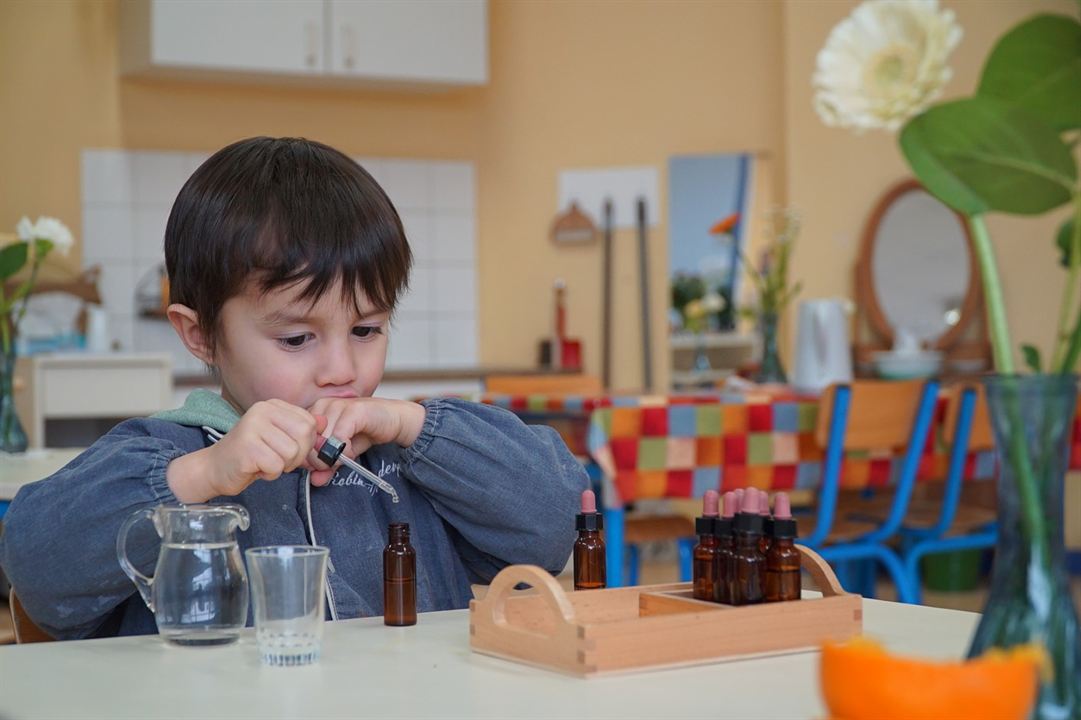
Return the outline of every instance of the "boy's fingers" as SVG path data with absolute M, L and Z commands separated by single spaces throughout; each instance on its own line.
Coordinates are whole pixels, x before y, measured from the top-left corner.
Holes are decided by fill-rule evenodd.
M 316 414 L 312 414 L 316 421 L 316 434 L 322 434 L 326 428 L 328 424 L 328 418 L 324 415 Z
M 334 470 L 314 470 L 310 472 L 309 478 L 312 485 L 317 487 L 321 487 L 327 485 L 334 474 Z

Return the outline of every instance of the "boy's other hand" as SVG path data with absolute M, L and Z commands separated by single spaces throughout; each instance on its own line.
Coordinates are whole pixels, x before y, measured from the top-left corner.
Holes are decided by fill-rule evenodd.
M 170 463 L 166 479 L 178 500 L 186 503 L 206 501 L 215 497 L 237 495 L 257 479 L 272 480 L 301 466 L 312 467 L 306 460 L 326 422 L 303 409 L 280 400 L 273 399 L 253 404 L 234 427 L 217 443 L 200 451 L 183 456 Z
M 343 452 L 353 459 L 373 445 L 393 442 L 403 447 L 408 447 L 418 438 L 426 416 L 424 407 L 414 402 L 376 398 L 324 398 L 319 400 L 307 410 L 315 416 L 325 417 L 327 421 L 325 429 L 319 431 L 325 437 L 333 436 L 342 440 L 347 444 Z M 309 462 L 317 468 L 311 475 L 312 483 L 318 486 L 325 485 L 333 475 L 333 471 L 316 459 Z

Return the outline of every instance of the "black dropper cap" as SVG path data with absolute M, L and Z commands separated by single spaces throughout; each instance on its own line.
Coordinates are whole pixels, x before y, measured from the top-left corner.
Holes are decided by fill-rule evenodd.
M 603 529 L 603 515 L 596 510 L 596 501 L 595 496 L 592 490 L 587 490 L 582 493 L 581 504 L 581 512 L 576 515 L 576 530 L 581 531 L 599 531 Z

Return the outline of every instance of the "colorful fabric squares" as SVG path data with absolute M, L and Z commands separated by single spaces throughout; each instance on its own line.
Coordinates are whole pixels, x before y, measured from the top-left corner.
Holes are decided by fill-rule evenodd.
M 637 496 L 639 483 L 638 472 L 634 470 L 619 471 L 616 475 L 614 483 L 620 498 L 623 502 L 633 501 Z
M 751 404 L 747 406 L 748 428 L 752 433 L 757 432 L 767 432 L 773 429 L 773 408 L 771 404 L 767 403 Z
M 773 431 L 781 433 L 795 433 L 799 432 L 799 407 L 797 403 L 793 402 L 778 402 L 773 405 Z
M 648 498 L 657 498 L 664 497 L 668 483 L 668 472 L 664 470 L 644 470 L 638 472 L 637 485 L 637 493 L 633 496 L 639 499 Z
M 824 457 L 824 449 L 818 445 L 813 432 L 809 433 L 801 432 L 798 436 L 798 443 L 799 457 L 801 461 L 821 461 Z
M 744 465 L 731 465 L 723 467 L 722 490 L 727 491 L 747 487 L 747 467 Z
M 696 431 L 697 435 L 702 437 L 714 435 L 721 435 L 723 426 L 722 419 L 722 406 L 718 405 L 701 405 L 699 406 L 694 406 L 694 410 L 696 419 Z
M 770 465 L 773 459 L 772 438 L 771 433 L 758 433 L 752 432 L 748 437 L 748 454 L 747 465 L 756 466 Z
M 821 463 L 817 462 L 800 462 L 797 468 L 796 475 L 796 487 L 800 489 L 813 489 L 818 487 L 821 481 L 822 469 Z
M 814 432 L 816 428 L 818 413 L 818 403 L 810 402 L 798 404 L 798 432 Z
M 761 466 L 747 466 L 747 484 L 752 487 L 762 490 L 769 490 L 773 475 L 773 467 L 769 465 L 763 465 Z
M 707 490 L 713 490 L 720 491 L 721 483 L 721 476 L 720 467 L 716 466 L 700 466 L 693 469 L 693 481 L 691 497 L 700 497 L 704 495 Z
M 629 437 L 627 438 L 612 438 L 610 441 L 612 456 L 617 471 L 622 470 L 634 470 L 638 469 L 638 456 L 639 442 L 637 438 Z
M 689 469 L 681 469 L 679 470 L 669 470 L 667 474 L 667 485 L 664 497 L 682 498 L 695 497 L 692 493 L 693 485 L 693 472 Z
M 642 418 L 641 411 L 637 408 L 613 408 L 611 411 L 612 420 L 611 431 L 611 438 L 636 438 L 642 435 Z
M 742 404 L 736 405 L 723 405 L 722 412 L 723 431 L 725 435 L 730 435 L 745 434 L 748 430 L 747 406 Z
M 796 485 L 797 466 L 794 464 L 773 465 L 773 471 L 770 489 L 777 491 L 794 489 Z
M 641 438 L 638 443 L 638 460 L 637 469 L 642 470 L 658 470 L 667 468 L 667 438 Z
M 699 433 L 697 432 L 696 409 L 693 405 L 675 405 L 668 408 L 668 431 L 671 436 L 676 437 L 696 437 Z
M 695 438 L 697 463 L 700 465 L 721 465 L 723 460 L 722 443 L 722 438 L 717 435 L 712 436 L 702 437 Z
M 990 479 L 995 477 L 996 463 L 995 453 L 991 451 L 984 451 L 976 454 L 975 459 L 975 466 L 972 477 L 976 479 Z M 1081 467 L 1081 457 L 1078 462 L 1073 464 L 1072 467 Z M 1081 451 L 1081 443 L 1075 447 L 1075 450 Z
M 668 422 L 668 407 L 650 407 L 648 408 L 642 408 L 642 435 L 646 437 L 662 437 L 667 436 L 669 431 Z
M 688 469 L 693 467 L 696 463 L 696 438 L 681 438 L 671 437 L 667 439 L 667 455 L 665 467 L 669 469 Z
M 747 435 L 735 435 L 723 437 L 723 447 L 724 463 L 726 466 L 747 465 Z
M 772 446 L 772 461 L 777 464 L 795 464 L 799 459 L 799 451 L 798 436 L 790 433 L 775 432 L 771 434 Z

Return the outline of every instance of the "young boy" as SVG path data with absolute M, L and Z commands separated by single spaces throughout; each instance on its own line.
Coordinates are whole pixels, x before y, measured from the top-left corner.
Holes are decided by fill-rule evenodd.
M 237 502 L 249 510 L 252 527 L 238 536 L 241 548 L 279 544 L 319 544 L 329 546 L 328 613 L 334 620 L 382 613 L 382 554 L 389 522 L 409 522 L 417 557 L 417 604 L 420 611 L 466 607 L 472 582 L 487 582 L 507 563 L 533 563 L 555 572 L 563 568 L 571 549 L 579 495 L 587 485 L 586 473 L 551 428 L 526 426 L 510 412 L 446 398 L 417 403 L 372 398 L 383 375 L 391 314 L 408 278 L 412 257 L 397 213 L 381 188 L 361 167 L 333 148 L 300 139 L 253 138 L 225 147 L 198 168 L 177 196 L 166 228 L 165 249 L 170 286 L 169 320 L 188 349 L 216 371 L 222 395 L 197 390 L 180 410 L 123 422 L 55 475 L 21 489 L 5 516 L 0 561 L 31 618 L 55 638 L 79 638 L 156 632 L 155 620 L 116 561 L 116 536 L 121 523 L 137 509 L 165 503 Z M 313 452 L 319 434 L 347 440 L 347 452 L 396 488 L 400 504 L 346 468 L 327 468 Z M 152 573 L 159 546 L 149 528 L 129 539 L 129 555 L 144 574 Z M 213 444 L 204 425 L 225 434 Z

